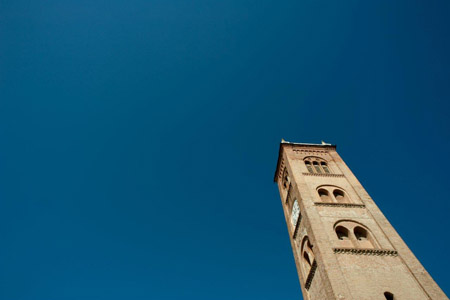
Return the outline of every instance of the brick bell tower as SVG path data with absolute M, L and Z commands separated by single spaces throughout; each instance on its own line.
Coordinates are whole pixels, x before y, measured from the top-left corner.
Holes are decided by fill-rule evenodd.
M 443 300 L 448 298 L 427 272 L 401 238 L 338 154 L 335 145 L 327 144 L 312 144 L 292 143 L 281 140 L 276 172 L 274 180 L 278 185 L 304 300 L 326 300 L 330 299 L 349 300 Z

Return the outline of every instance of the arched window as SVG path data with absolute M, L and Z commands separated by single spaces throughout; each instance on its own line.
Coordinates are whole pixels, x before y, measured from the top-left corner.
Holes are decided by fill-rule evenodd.
M 307 169 L 309 173 L 327 174 L 331 174 L 331 172 L 326 161 L 322 158 L 313 156 L 309 156 L 304 159 L 305 164 Z
M 321 166 L 325 173 L 330 174 L 330 171 L 329 170 L 326 162 L 321 162 Z
M 389 292 L 385 292 L 384 295 L 386 299 L 387 300 L 394 300 L 394 296 L 393 294 Z
M 373 239 L 370 235 L 368 231 L 360 226 L 356 226 L 353 231 L 354 231 L 354 235 L 356 240 L 357 240 L 358 247 L 363 248 L 374 248 L 375 246 Z
M 342 226 L 337 226 L 335 230 L 339 240 L 348 240 L 349 238 L 349 233 L 348 229 Z
M 287 171 L 287 167 L 284 171 L 283 176 L 283 184 L 284 188 L 287 188 L 289 184 L 290 179 L 289 178 L 288 172 Z
M 311 162 L 309 161 L 305 161 L 305 164 L 309 173 L 314 173 L 313 169 L 311 165 Z
M 310 268 L 312 264 L 310 260 L 309 256 L 307 252 L 304 252 L 303 255 L 305 261 Z
M 291 215 L 291 219 L 292 225 L 296 226 L 299 217 L 300 215 L 300 210 L 299 205 L 297 199 L 295 199 L 293 203 L 293 205 Z
M 358 226 L 354 228 L 354 233 L 357 240 L 362 241 L 367 240 L 368 236 L 368 234 L 366 230 L 363 228 Z
M 338 203 L 347 203 L 348 201 L 348 200 L 344 192 L 340 190 L 336 189 L 333 192 L 333 194 L 335 198 Z
M 307 278 L 315 259 L 314 254 L 312 250 L 313 247 L 309 240 L 310 239 L 306 236 L 303 240 L 301 248 L 302 265 L 302 269 L 304 274 L 304 278 Z
M 317 191 L 321 202 L 330 203 L 352 203 L 352 202 L 345 192 L 340 188 L 338 188 L 334 186 L 330 186 L 322 185 L 324 186 L 319 186 Z
M 314 161 L 313 164 L 314 168 L 317 173 L 322 173 L 322 171 L 320 167 L 318 162 L 316 161 Z
M 329 192 L 325 189 L 319 189 L 318 192 L 322 202 L 329 202 L 327 203 L 331 202 L 331 197 L 330 199 Z
M 347 220 L 343 220 L 335 224 L 334 229 L 337 237 L 339 241 L 338 244 L 339 247 L 351 247 L 363 249 L 373 249 L 379 247 L 374 237 L 370 231 L 362 225 L 354 221 Z

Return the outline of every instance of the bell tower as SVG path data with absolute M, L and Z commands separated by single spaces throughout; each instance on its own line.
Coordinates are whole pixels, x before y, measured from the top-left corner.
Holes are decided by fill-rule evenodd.
M 304 300 L 429 300 L 444 300 L 448 298 L 427 272 L 401 238 L 338 154 L 335 145 L 327 144 L 312 144 L 292 143 L 281 140 L 276 172 L 274 180 L 278 186 Z

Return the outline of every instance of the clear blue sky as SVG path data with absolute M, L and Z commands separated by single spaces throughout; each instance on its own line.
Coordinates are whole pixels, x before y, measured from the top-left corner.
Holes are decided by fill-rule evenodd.
M 450 79 L 450 1 L 353 1 L 183 0 L 27 1 L 0 1 L 0 300 L 119 299 L 259 299 L 299 299 L 300 290 L 277 189 L 272 182 L 280 138 L 298 142 L 337 143 L 339 152 L 394 226 L 441 287 L 450 293 L 449 219 Z

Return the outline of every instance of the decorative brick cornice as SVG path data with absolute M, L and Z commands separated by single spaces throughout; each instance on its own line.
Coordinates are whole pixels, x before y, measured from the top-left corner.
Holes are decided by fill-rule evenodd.
M 285 164 L 283 159 L 282 159 L 278 168 L 278 178 L 280 179 L 282 178 L 282 174 L 285 168 L 284 164 Z
M 325 150 L 311 149 L 304 149 L 295 148 L 291 149 L 295 152 L 310 153 L 327 153 L 329 152 Z
M 343 207 L 354 208 L 352 207 L 359 208 L 365 208 L 365 205 L 363 204 L 350 203 L 346 203 L 324 202 L 314 202 L 314 205 L 319 206 L 337 207 Z
M 293 234 L 293 239 L 295 239 L 299 230 L 301 221 L 302 219 L 302 215 L 303 214 L 299 213 L 299 216 L 297 220 Z
M 398 256 L 398 252 L 396 250 L 382 249 L 367 249 L 347 248 L 333 248 L 334 253 L 339 254 L 345 254 L 362 255 L 383 256 Z
M 310 287 L 316 271 L 317 269 L 317 265 L 316 260 L 314 260 L 309 273 L 305 282 L 305 289 L 308 290 L 309 290 Z
M 312 176 L 329 177 L 344 177 L 344 175 L 342 174 L 323 173 L 315 173 L 303 172 L 305 173 L 301 173 L 305 176 Z

